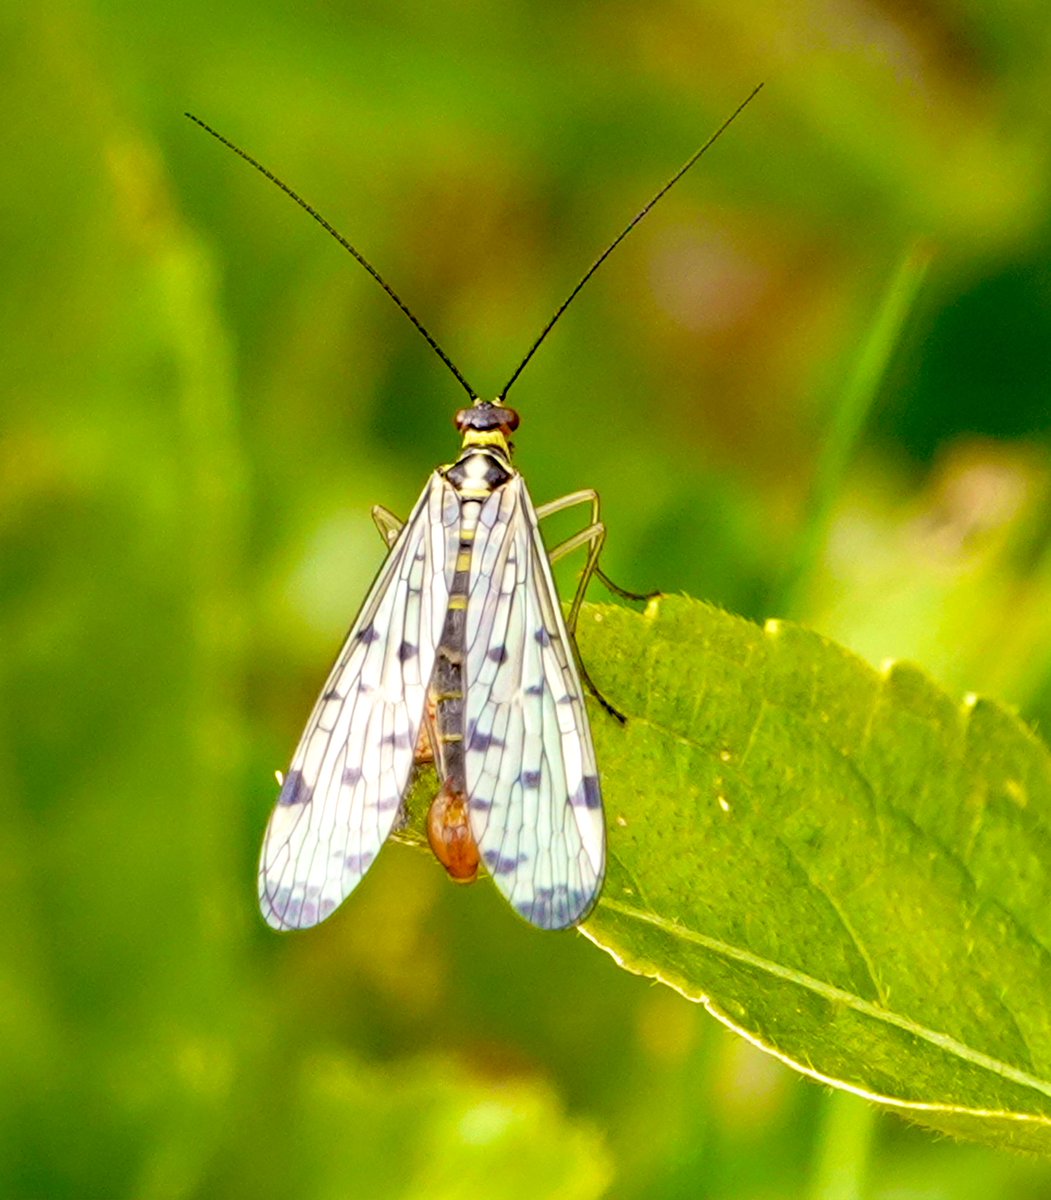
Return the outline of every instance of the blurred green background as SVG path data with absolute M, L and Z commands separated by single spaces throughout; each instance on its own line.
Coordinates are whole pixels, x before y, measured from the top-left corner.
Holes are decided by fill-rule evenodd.
M 988 691 L 1046 729 L 1051 712 L 1051 536 L 1047 447 L 1051 424 L 1051 25 L 1041 4 L 919 3 L 454 3 L 57 3 L 0 10 L 5 112 L 0 128 L 2 421 L 0 425 L 0 739 L 5 926 L 0 957 L 0 1194 L 15 1197 L 438 1197 L 971 1198 L 1051 1196 L 1048 1165 L 939 1140 L 796 1077 L 668 990 L 628 975 L 582 937 L 530 930 L 488 886 L 455 890 L 427 855 L 391 845 L 344 910 L 313 933 L 278 937 L 256 915 L 254 872 L 260 836 L 284 768 L 340 639 L 383 553 L 369 505 L 407 512 L 432 467 L 455 453 L 451 417 L 463 394 L 373 282 L 286 199 L 180 115 L 188 107 L 238 141 L 316 204 L 387 275 L 480 391 L 494 391 L 600 247 L 761 79 L 767 89 L 706 159 L 631 236 L 580 297 L 511 394 L 523 417 L 518 458 L 538 502 L 585 485 L 600 489 L 610 530 L 606 566 L 626 587 L 684 590 L 750 617 L 796 617 L 872 659 L 911 656 L 954 693 Z

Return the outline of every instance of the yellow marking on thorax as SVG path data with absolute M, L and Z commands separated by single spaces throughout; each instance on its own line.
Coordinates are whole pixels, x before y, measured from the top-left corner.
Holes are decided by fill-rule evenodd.
M 501 449 L 506 457 L 510 458 L 510 450 L 507 439 L 503 433 L 499 430 L 481 431 L 468 429 L 464 433 L 462 446 L 464 450 L 474 447 L 484 447 L 495 446 Z

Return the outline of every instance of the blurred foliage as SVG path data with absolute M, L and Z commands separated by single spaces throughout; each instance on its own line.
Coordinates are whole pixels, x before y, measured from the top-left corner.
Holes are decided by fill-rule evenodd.
M 753 618 L 788 614 L 870 657 L 912 656 L 952 692 L 992 692 L 1044 729 L 1051 714 L 1051 557 L 1047 500 L 1051 27 L 1040 5 L 923 4 L 441 3 L 137 5 L 115 0 L 0 9 L 0 56 L 9 98 L 1 131 L 3 413 L 0 434 L 0 733 L 7 933 L 0 961 L 0 1169 L 10 1196 L 443 1195 L 453 1178 L 496 1195 L 756 1197 L 1041 1197 L 1051 1186 L 1046 1165 L 932 1138 L 805 1083 L 716 1027 L 700 1007 L 625 973 L 581 937 L 528 930 L 487 886 L 454 890 L 424 854 L 390 846 L 346 909 L 313 934 L 278 938 L 255 914 L 254 863 L 278 765 L 284 766 L 338 641 L 382 554 L 367 509 L 377 500 L 405 513 L 431 467 L 453 454 L 458 388 L 370 280 L 281 195 L 181 118 L 188 107 L 247 147 L 327 214 L 384 272 L 479 388 L 495 390 L 596 250 L 761 78 L 768 86 L 749 112 L 602 269 L 515 388 L 521 463 L 538 502 L 584 485 L 600 489 L 610 530 L 606 566 L 626 586 L 685 590 Z M 922 243 L 931 263 L 857 428 L 840 417 L 867 340 L 906 257 Z

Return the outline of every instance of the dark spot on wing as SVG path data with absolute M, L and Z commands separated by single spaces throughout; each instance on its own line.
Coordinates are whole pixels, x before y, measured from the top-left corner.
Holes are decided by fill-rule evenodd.
M 566 928 L 578 922 L 586 912 L 591 898 L 590 893 L 563 885 L 552 888 L 538 888 L 530 900 L 517 902 L 514 907 L 525 919 L 541 928 L 552 929 Z
M 582 778 L 581 784 L 573 794 L 570 801 L 573 806 L 593 810 L 601 808 L 601 793 L 598 778 L 592 775 L 587 775 Z
M 502 645 L 497 645 L 490 648 L 487 654 L 487 658 L 497 664 L 501 664 L 507 661 L 508 657 L 508 652 L 506 646 Z
M 485 752 L 494 747 L 500 749 L 505 748 L 505 742 L 491 733 L 482 731 L 473 726 L 469 733 L 468 750 L 479 752 Z
M 266 892 L 266 899 L 274 915 L 285 924 L 290 923 L 288 910 L 292 896 L 292 889 L 285 885 L 276 889 L 274 893 Z
M 342 781 L 344 785 L 352 787 L 356 786 L 360 781 L 362 777 L 362 772 L 360 768 L 354 767 L 348 767 L 343 770 Z
M 512 873 L 521 865 L 528 861 L 528 856 L 524 855 L 510 856 L 503 856 L 497 851 L 487 851 L 483 856 L 487 868 L 492 875 L 503 875 Z
M 357 638 L 360 643 L 368 645 L 378 640 L 380 635 L 371 622 L 370 622 L 359 631 Z
M 300 770 L 291 770 L 287 774 L 278 799 L 278 804 L 284 806 L 292 806 L 308 804 L 313 798 L 313 788 L 306 784 Z
M 550 888 L 537 888 L 529 902 L 519 902 L 515 906 L 522 916 L 532 923 L 546 929 L 557 924 L 554 909 L 554 890 Z
M 535 789 L 539 787 L 541 779 L 541 773 L 539 769 L 534 771 L 524 771 L 521 775 L 521 782 L 524 788 Z
M 492 799 L 478 796 L 472 796 L 469 801 L 470 810 L 482 813 L 486 813 L 492 810 L 493 804 Z
M 405 662 L 418 654 L 418 647 L 407 641 L 402 641 L 398 650 L 398 657 L 401 662 Z
M 545 682 L 543 678 L 541 678 L 536 683 L 525 688 L 525 694 L 537 696 L 543 695 L 545 688 Z
M 330 701 L 343 699 L 341 695 L 335 688 L 326 690 L 321 697 L 325 701 Z
M 367 870 L 374 860 L 375 856 L 373 852 L 364 852 L 360 854 L 348 854 L 344 860 L 345 869 L 355 874 L 362 875 Z
M 411 740 L 407 732 L 402 731 L 390 733 L 384 736 L 382 740 L 384 744 L 388 744 L 401 749 L 409 748 L 411 744 Z
M 535 634 L 535 639 L 540 646 L 545 647 L 549 646 L 551 641 L 549 633 L 545 627 L 539 627 Z

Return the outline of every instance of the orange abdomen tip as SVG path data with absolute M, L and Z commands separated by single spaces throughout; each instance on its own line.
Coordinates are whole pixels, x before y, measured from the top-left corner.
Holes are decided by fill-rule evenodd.
M 447 783 L 443 783 L 440 791 L 431 804 L 428 815 L 428 839 L 433 852 L 455 882 L 472 883 L 477 875 L 479 864 L 479 853 L 469 827 L 467 801 L 465 796 L 452 790 Z

